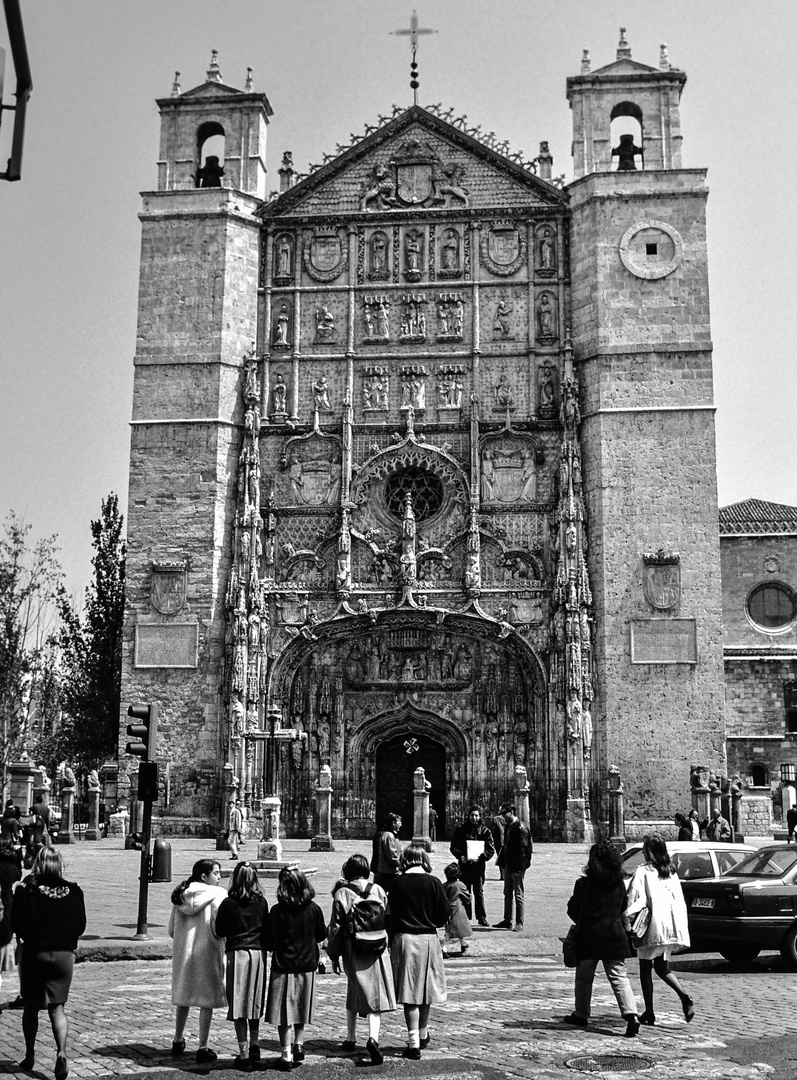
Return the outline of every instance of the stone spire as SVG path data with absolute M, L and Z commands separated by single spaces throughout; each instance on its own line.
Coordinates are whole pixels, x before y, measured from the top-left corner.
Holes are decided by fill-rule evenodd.
M 217 58 L 218 56 L 218 51 L 214 49 L 212 52 L 210 64 L 209 68 L 206 74 L 206 80 L 210 82 L 222 83 L 222 78 Z
M 631 48 L 626 38 L 626 27 L 620 27 L 620 40 L 618 44 L 616 58 L 617 60 L 626 59 L 631 59 Z
M 178 97 L 181 95 L 180 72 L 175 70 L 175 75 L 173 84 L 171 92 L 171 97 Z
M 591 69 L 591 65 L 589 49 L 583 49 L 580 72 L 582 74 L 588 74 Z
M 667 47 L 667 43 L 661 43 L 660 48 L 659 68 L 662 70 L 670 70 L 671 66 L 669 61 Z
M 249 93 L 253 92 L 253 80 L 252 73 L 253 69 L 251 67 L 247 67 L 247 76 L 245 86 L 245 92 Z

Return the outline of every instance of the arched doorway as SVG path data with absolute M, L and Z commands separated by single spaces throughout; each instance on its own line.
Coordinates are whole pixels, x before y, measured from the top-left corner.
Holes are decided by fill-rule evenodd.
M 417 731 L 411 730 L 384 741 L 376 749 L 376 818 L 379 826 L 389 812 L 400 813 L 403 823 L 400 835 L 402 840 L 411 840 L 413 833 L 414 799 L 413 794 L 413 773 L 419 766 L 424 768 L 427 781 L 431 784 L 430 803 L 438 813 L 438 836 L 445 836 L 446 788 L 446 752 L 442 744 Z

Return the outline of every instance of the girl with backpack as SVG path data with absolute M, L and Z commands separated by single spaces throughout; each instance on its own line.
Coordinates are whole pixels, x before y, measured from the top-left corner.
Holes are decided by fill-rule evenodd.
M 354 854 L 342 867 L 343 881 L 336 885 L 329 929 L 327 951 L 334 962 L 341 959 L 348 980 L 346 1006 L 347 1014 L 347 1036 L 342 1045 L 345 1051 L 352 1052 L 356 1049 L 356 1024 L 358 1015 L 367 1015 L 369 1036 L 365 1047 L 373 1064 L 382 1064 L 383 1058 L 379 1045 L 381 1012 L 395 1010 L 397 1006 L 387 948 L 385 924 L 387 896 L 381 886 L 369 882 L 368 860 L 362 854 Z
M 280 873 L 276 896 L 277 901 L 268 914 L 265 947 L 273 954 L 266 1009 L 266 1021 L 277 1026 L 281 1045 L 281 1057 L 276 1067 L 288 1072 L 294 1063 L 301 1063 L 305 1057 L 303 1041 L 304 1028 L 313 1019 L 315 976 L 320 957 L 319 945 L 327 936 L 326 923 L 323 913 L 313 899 L 315 891 L 302 871 L 296 867 L 284 867 Z
M 249 1072 L 252 1062 L 260 1061 L 259 1027 L 264 1008 L 266 980 L 266 960 L 264 950 L 265 926 L 268 913 L 268 905 L 260 890 L 257 870 L 244 861 L 235 868 L 226 899 L 222 901 L 216 920 L 216 936 L 226 938 L 226 991 L 228 1007 L 227 1019 L 233 1022 L 240 1052 L 234 1064 L 238 1068 Z
M 397 1001 L 403 1003 L 409 1043 L 401 1056 L 413 1060 L 420 1060 L 422 1049 L 429 1045 L 428 1022 L 431 1005 L 443 1003 L 448 999 L 443 957 L 437 929 L 447 924 L 451 911 L 441 880 L 432 875 L 430 861 L 423 845 L 412 843 L 402 853 L 401 872 L 391 887 L 388 904 L 392 932 L 391 957 Z

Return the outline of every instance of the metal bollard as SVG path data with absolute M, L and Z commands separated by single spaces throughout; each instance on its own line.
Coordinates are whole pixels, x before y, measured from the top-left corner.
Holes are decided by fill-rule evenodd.
M 151 871 L 150 880 L 153 882 L 170 882 L 172 878 L 171 867 L 171 845 L 161 837 L 157 837 L 154 841 L 151 865 Z

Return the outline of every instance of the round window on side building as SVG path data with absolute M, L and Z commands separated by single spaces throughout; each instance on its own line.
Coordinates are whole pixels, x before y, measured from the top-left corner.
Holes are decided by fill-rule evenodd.
M 747 616 L 756 629 L 766 633 L 777 633 L 784 632 L 791 628 L 797 617 L 797 599 L 793 591 L 784 584 L 769 582 L 755 587 L 747 598 Z

